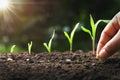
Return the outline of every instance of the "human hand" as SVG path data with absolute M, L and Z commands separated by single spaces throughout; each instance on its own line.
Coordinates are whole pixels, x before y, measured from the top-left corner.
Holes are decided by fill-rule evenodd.
M 102 32 L 100 39 L 98 43 L 96 56 L 99 58 L 106 58 L 110 56 L 120 49 L 120 12 L 116 14 L 113 18 L 108 24 Z

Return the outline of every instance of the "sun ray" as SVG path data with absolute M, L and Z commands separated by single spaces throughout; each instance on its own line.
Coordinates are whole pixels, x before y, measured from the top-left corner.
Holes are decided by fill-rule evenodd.
M 0 10 L 3 10 L 8 8 L 9 4 L 9 0 L 0 0 Z
M 44 4 L 45 3 L 33 1 L 29 0 L 31 1 L 23 0 L 0 0 L 0 4 L 3 3 L 6 5 L 1 5 L 0 8 L 0 16 L 1 20 L 0 25 L 3 25 L 1 26 L 0 27 L 1 28 L 2 26 L 2 28 L 6 29 L 6 28 L 10 27 L 10 28 L 14 28 L 13 26 L 11 27 L 10 26 L 12 25 L 10 24 L 14 24 L 14 26 L 20 26 L 15 24 L 19 23 L 20 24 L 21 23 L 20 18 L 21 20 L 21 16 L 22 14 L 19 13 L 22 12 L 27 14 L 30 12 L 27 13 L 28 12 L 23 12 L 24 11 L 26 10 L 22 7 L 30 7 L 30 8 L 35 6 L 36 5 Z M 4 1 L 6 2 L 3 2 Z

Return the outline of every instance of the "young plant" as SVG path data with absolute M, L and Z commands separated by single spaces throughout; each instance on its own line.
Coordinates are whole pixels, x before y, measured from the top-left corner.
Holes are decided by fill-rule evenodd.
M 70 46 L 70 52 L 72 52 L 73 43 L 73 39 L 75 32 L 77 29 L 79 25 L 79 23 L 77 23 L 74 28 L 70 34 L 70 35 L 66 32 L 64 32 L 65 37 L 67 38 Z
M 43 43 L 44 46 L 50 54 L 51 50 L 51 45 L 53 40 L 55 36 L 55 30 L 54 30 L 52 35 L 51 40 L 50 38 L 48 45 L 47 43 Z
M 97 27 L 100 22 L 108 23 L 110 21 L 108 20 L 98 20 L 95 24 L 94 21 L 91 15 L 90 16 L 90 23 L 92 30 L 92 31 L 82 26 L 81 27 L 82 30 L 90 35 L 92 42 L 92 50 L 94 55 L 95 53 L 95 43 L 96 35 L 96 31 Z
M 16 45 L 12 45 L 10 49 L 10 53 L 13 53 L 14 51 L 14 47 L 15 49 Z
M 28 42 L 28 53 L 31 54 L 32 44 L 33 46 L 32 40 L 29 44 Z

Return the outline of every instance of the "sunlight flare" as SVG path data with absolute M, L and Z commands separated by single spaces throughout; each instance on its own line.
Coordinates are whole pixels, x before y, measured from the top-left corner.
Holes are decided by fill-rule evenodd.
M 35 1 L 31 1 L 19 0 L 0 0 L 0 21 L 1 19 L 0 24 L 0 32 L 1 30 L 4 31 L 8 30 L 8 32 L 11 32 L 18 27 L 15 27 L 21 25 L 20 23 L 22 23 L 22 17 L 23 19 L 22 15 L 26 14 L 30 14 L 26 11 L 29 7 L 32 8 L 31 6 L 33 6 L 37 4 L 38 6 L 38 4 L 42 4 L 38 2 L 36 3 Z M 11 26 L 13 27 L 10 27 Z
M 9 6 L 9 0 L 0 0 L 0 10 L 3 10 L 8 8 Z

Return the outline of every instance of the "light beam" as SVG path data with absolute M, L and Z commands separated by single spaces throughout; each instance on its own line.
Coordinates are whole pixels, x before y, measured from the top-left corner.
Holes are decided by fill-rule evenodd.
M 9 6 L 9 0 L 0 0 L 0 10 L 4 10 L 8 8 Z

